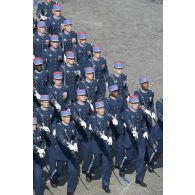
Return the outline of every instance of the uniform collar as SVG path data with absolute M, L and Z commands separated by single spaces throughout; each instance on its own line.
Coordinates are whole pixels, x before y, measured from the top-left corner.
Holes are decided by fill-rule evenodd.
M 58 50 L 52 47 L 50 47 L 51 51 L 56 51 Z
M 39 74 L 42 73 L 42 69 L 41 71 L 37 71 L 35 68 L 35 72 Z
M 121 75 L 114 73 L 112 74 L 116 76 L 116 77 L 120 77 Z
M 111 95 L 110 94 L 110 98 L 114 100 L 118 99 L 116 98 Z
M 77 100 L 77 103 L 80 105 L 85 105 L 85 102 L 83 102 L 79 100 Z
M 55 88 L 60 89 L 62 86 L 63 85 L 59 86 L 58 86 L 54 84 L 54 86 Z
M 70 126 L 69 125 L 68 123 L 64 123 L 62 120 L 62 124 L 66 126 Z
M 37 32 L 39 36 L 44 36 L 45 34 L 44 32 L 44 34 L 38 31 Z
M 142 93 L 147 93 L 149 91 L 147 90 L 148 91 L 141 89 L 143 88 L 140 89 Z
M 81 47 L 85 47 L 86 46 L 86 42 L 84 45 L 79 42 L 79 44 Z
M 103 118 L 105 116 L 99 115 L 98 113 L 96 114 L 98 118 Z
M 131 111 L 135 113 L 138 111 L 136 110 L 135 110 L 130 106 L 128 106 Z
M 42 105 L 41 108 L 43 111 L 47 111 L 48 109 L 49 108 L 44 108 Z
M 100 60 L 100 58 L 96 58 L 94 55 L 93 60 L 98 61 Z
M 58 17 L 54 15 L 53 14 L 53 18 L 59 20 L 61 18 L 59 17 Z
M 71 33 L 69 32 L 65 30 L 64 29 L 64 34 L 69 35 Z
M 88 80 L 90 79 L 86 78 L 86 82 L 91 83 L 94 81 L 92 80 Z

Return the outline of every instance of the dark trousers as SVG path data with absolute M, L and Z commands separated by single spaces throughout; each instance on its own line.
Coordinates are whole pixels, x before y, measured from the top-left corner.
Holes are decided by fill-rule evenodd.
M 43 176 L 42 171 L 43 167 L 41 163 L 37 163 L 34 159 L 33 163 L 33 167 L 34 183 L 34 187 L 35 195 L 43 195 Z

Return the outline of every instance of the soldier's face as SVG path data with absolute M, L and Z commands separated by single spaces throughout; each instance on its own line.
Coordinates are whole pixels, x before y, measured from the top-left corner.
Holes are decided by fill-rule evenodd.
M 50 42 L 52 47 L 55 49 L 57 49 L 59 45 L 59 42 L 54 42 L 52 41 Z
M 40 72 L 42 69 L 42 65 L 35 65 L 34 67 L 36 68 L 34 69 Z
M 72 28 L 72 25 L 65 25 L 64 28 L 65 31 L 70 32 L 71 32 Z
M 70 122 L 70 116 L 64 116 L 63 118 L 62 116 L 62 121 L 65 123 L 69 124 Z
M 83 45 L 85 45 L 87 41 L 87 39 L 80 39 L 80 43 Z
M 135 110 L 138 110 L 139 104 L 137 103 L 129 103 L 131 107 Z
M 118 91 L 117 90 L 112 92 L 111 91 L 111 95 L 116 98 L 117 96 L 118 98 Z
M 45 108 L 48 108 L 49 106 L 49 101 L 41 101 L 41 105 Z
M 101 108 L 96 109 L 96 111 L 99 115 L 103 116 L 105 112 L 105 109 L 103 107 Z
M 49 3 L 47 4 L 51 3 L 52 0 L 46 0 L 46 3 Z
M 45 27 L 38 27 L 38 31 L 42 33 L 43 35 L 46 31 Z
M 33 131 L 37 130 L 36 129 L 36 126 L 38 125 L 34 124 L 33 125 Z
M 88 73 L 90 74 L 85 74 L 87 79 L 92 80 L 93 80 L 94 76 L 94 74 L 92 73 Z
M 98 60 L 100 58 L 101 54 L 101 52 L 93 52 L 93 56 L 97 58 Z
M 149 86 L 148 82 L 144 83 L 142 83 L 141 86 L 142 89 L 147 91 Z
M 78 96 L 78 100 L 80 100 L 82 102 L 86 102 L 87 97 L 84 95 L 80 95 L 82 96 Z
M 60 79 L 53 79 L 54 83 L 56 86 L 60 86 L 62 82 L 62 80 Z
M 67 59 L 67 63 L 72 65 L 73 63 L 74 65 L 74 59 Z
M 114 68 L 114 72 L 119 75 L 123 74 L 122 73 L 122 68 Z
M 54 16 L 59 17 L 61 16 L 61 10 L 56 10 L 58 11 L 53 11 Z

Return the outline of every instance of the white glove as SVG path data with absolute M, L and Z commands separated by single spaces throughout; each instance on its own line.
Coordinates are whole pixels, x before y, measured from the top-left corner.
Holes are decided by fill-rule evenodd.
M 60 111 L 61 109 L 61 107 L 59 103 L 56 103 L 55 106 L 56 109 Z
M 127 127 L 125 123 L 124 122 L 123 125 L 126 129 Z
M 40 158 L 44 158 L 45 154 L 45 153 L 44 149 L 39 148 L 38 150 L 39 156 Z
M 69 143 L 68 146 L 69 149 L 73 151 L 75 151 L 75 146 Z
M 149 110 L 145 109 L 144 111 L 147 115 L 151 116 L 151 112 Z
M 154 119 L 156 118 L 155 113 L 153 111 L 151 114 L 151 118 Z
M 47 126 L 43 126 L 42 128 L 45 132 L 49 132 L 50 134 L 50 130 Z
M 138 139 L 138 135 L 137 131 L 132 130 L 134 131 L 132 131 L 133 137 L 137 140 Z
M 108 141 L 108 145 L 112 145 L 112 137 L 109 137 Z
M 143 135 L 144 138 L 147 139 L 148 139 L 148 133 L 146 131 Z
M 90 103 L 91 110 L 94 111 L 94 108 L 92 104 Z
M 118 121 L 115 117 L 112 119 L 112 123 L 116 126 L 118 125 Z
M 81 120 L 80 124 L 82 124 L 80 125 L 86 129 L 87 125 L 85 121 Z
M 47 17 L 46 16 L 42 16 L 41 14 L 40 19 L 43 20 L 47 20 Z
M 35 96 L 39 101 L 41 97 L 41 96 L 36 90 L 35 92 Z
M 74 143 L 73 147 L 74 145 L 74 151 L 77 152 L 78 152 L 78 148 L 77 143 Z
M 66 100 L 67 96 L 67 92 L 64 92 L 62 95 L 64 100 Z
M 76 73 L 78 76 L 81 76 L 81 74 L 80 70 L 77 70 Z
M 54 128 L 53 133 L 54 138 L 56 135 L 56 130 Z
M 107 136 L 103 134 L 99 137 L 105 141 L 109 141 Z
M 134 130 L 132 131 L 136 131 L 136 127 L 131 128 Z

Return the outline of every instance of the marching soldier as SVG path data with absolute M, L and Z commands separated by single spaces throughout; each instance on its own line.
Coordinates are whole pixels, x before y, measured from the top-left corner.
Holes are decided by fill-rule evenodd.
M 52 9 L 54 4 L 57 4 L 57 2 L 50 0 L 44 0 L 44 1 L 38 4 L 37 12 L 36 13 L 37 17 L 41 20 L 47 20 L 48 17 L 51 17 L 52 13 Z
M 111 154 L 110 147 L 112 144 L 112 132 L 110 128 L 111 117 L 109 117 L 106 113 L 105 115 L 104 102 L 102 101 L 98 101 L 95 103 L 96 113 L 96 114 L 90 118 L 89 125 L 89 129 L 91 129 L 92 133 L 92 141 L 91 145 L 92 149 L 92 160 L 89 167 L 87 171 L 86 179 L 89 183 L 91 180 L 91 175 L 99 165 L 100 163 L 101 158 L 102 160 L 102 187 L 106 193 L 110 193 L 111 192 L 109 188 L 111 172 Z
M 45 22 L 41 21 L 40 20 L 37 24 L 37 32 L 34 34 L 33 39 L 33 53 L 35 57 L 42 57 L 44 52 L 45 52 L 45 50 L 49 47 L 50 37 L 48 33 L 46 31 L 46 26 Z
M 77 170 L 76 153 L 78 152 L 77 139 L 75 124 L 71 119 L 71 114 L 69 109 L 67 110 L 61 111 L 61 116 L 62 122 L 58 123 L 56 127 L 56 138 L 58 142 L 59 146 L 59 150 L 58 154 L 56 154 L 57 163 L 56 164 L 56 168 L 53 173 L 52 175 L 51 182 L 52 187 L 57 187 L 58 181 L 58 179 L 64 168 L 65 162 L 66 160 L 68 166 L 67 179 L 68 184 L 67 185 L 67 195 L 73 195 L 74 191 L 75 191 L 78 178 Z
M 63 23 L 65 19 L 64 16 L 61 15 L 61 5 L 59 4 L 54 4 L 52 9 L 53 15 L 47 20 L 48 32 L 48 33 L 52 35 L 53 34 L 57 34 L 59 35 L 61 31 L 62 26 L 63 28 Z
M 98 44 L 94 44 L 93 47 L 93 58 L 89 59 L 87 65 L 88 66 L 93 66 L 95 69 L 95 78 L 98 82 L 99 86 L 101 86 L 101 88 L 100 88 L 102 96 L 105 97 L 106 89 L 106 80 L 109 74 L 109 72 L 107 66 L 106 60 L 102 57 L 101 56 L 101 49 L 99 45 Z
M 99 98 L 101 98 L 100 90 L 100 86 L 98 86 L 98 84 L 97 80 L 94 79 L 94 71 L 95 71 L 93 67 L 87 67 L 83 70 L 85 70 L 85 75 L 86 79 L 79 83 L 78 86 L 80 88 L 85 88 L 86 92 L 87 92 L 87 96 L 88 100 L 87 100 L 90 104 L 92 111 L 94 111 L 94 107 L 95 101 Z
M 86 90 L 84 89 L 78 89 L 77 92 L 77 102 L 74 103 L 71 107 L 71 109 L 72 117 L 75 122 L 76 129 L 78 133 L 78 147 L 82 156 L 83 165 L 82 168 L 82 173 L 86 174 L 87 173 L 87 169 L 89 165 L 90 146 L 91 137 L 89 132 L 88 127 L 89 118 L 92 113 L 90 106 L 88 102 L 86 102 L 87 97 L 86 96 Z
M 51 98 L 51 102 L 53 105 L 55 109 L 55 116 L 58 116 L 57 119 L 59 116 L 59 112 L 62 110 L 66 109 L 68 107 L 67 98 L 67 88 L 63 85 L 62 84 L 62 73 L 60 72 L 55 72 L 54 71 L 53 76 L 54 85 L 50 86 L 48 89 L 49 94 Z
M 38 107 L 39 106 L 40 94 L 43 94 L 47 92 L 47 87 L 48 75 L 46 71 L 44 70 L 42 70 L 43 64 L 43 59 L 38 57 L 36 57 L 35 59 L 34 57 L 33 64 L 34 68 L 33 75 L 33 95 L 34 93 L 33 100 L 34 106 Z
M 149 89 L 149 81 L 147 77 L 145 76 L 143 76 L 139 78 L 140 89 L 137 90 L 133 93 L 139 97 L 139 99 L 140 105 L 144 112 L 146 117 L 146 124 L 149 132 L 151 132 L 152 126 L 152 120 L 155 120 L 154 103 L 154 93 L 153 91 Z
M 43 57 L 45 64 L 45 69 L 48 71 L 49 75 L 49 84 L 53 84 L 52 79 L 53 81 L 53 72 L 58 71 L 59 71 L 60 67 L 63 62 L 64 58 L 62 50 L 59 46 L 59 42 L 60 40 L 58 35 L 51 35 L 50 40 L 51 47 L 46 50 L 44 54 L 44 59 Z
M 127 153 L 130 160 L 132 158 L 131 153 L 134 148 L 137 151 L 138 155 L 136 165 L 136 180 L 135 182 L 143 187 L 147 187 L 147 184 L 143 182 L 144 178 L 144 172 L 145 174 L 144 168 L 144 164 L 145 164 L 144 160 L 146 148 L 146 139 L 148 139 L 148 133 L 145 121 L 144 116 L 143 110 L 139 108 L 139 100 L 138 96 L 130 96 L 128 99 L 128 108 L 122 113 L 125 126 L 127 127 L 126 136 L 126 145 Z
M 157 143 L 157 151 L 153 152 L 151 156 L 150 161 L 148 164 L 148 171 L 150 172 L 154 172 L 154 163 L 159 157 L 163 152 L 163 99 L 159 99 L 156 103 L 156 108 L 157 118 L 158 118 L 157 122 L 154 127 L 151 133 L 151 139 L 155 140 Z
M 114 74 L 113 72 L 110 76 L 109 75 L 107 79 L 108 85 L 108 87 L 112 85 L 117 85 L 119 89 L 118 88 L 119 96 L 121 96 L 122 98 L 126 98 L 130 95 L 129 92 L 127 82 L 127 75 L 122 73 L 123 63 L 122 61 L 115 61 L 114 64 Z
M 84 68 L 86 67 L 87 63 L 87 62 L 92 56 L 92 46 L 91 44 L 87 42 L 87 37 L 86 32 L 78 32 L 79 41 L 75 46 L 75 51 L 77 63 L 79 64 L 79 68 L 83 76 L 84 74 Z
M 55 168 L 55 160 L 56 146 L 55 133 L 53 129 L 55 128 L 54 113 L 54 109 L 52 106 L 51 108 L 49 104 L 50 98 L 49 100 L 49 95 L 41 95 L 40 101 L 41 105 L 41 107 L 37 108 L 35 111 L 36 117 L 37 115 L 38 124 L 40 124 L 40 128 L 49 133 L 47 135 L 45 138 L 46 142 L 46 147 L 48 154 L 49 160 L 50 172 L 53 172 Z
M 81 74 L 77 64 L 75 62 L 75 56 L 73 51 L 69 51 L 67 52 L 66 53 L 66 61 L 65 63 L 61 65 L 60 70 L 61 71 L 63 75 L 63 79 L 62 81 L 64 85 L 65 86 L 67 87 L 69 96 L 67 101 L 71 104 L 72 102 L 76 101 L 77 97 L 76 92 L 78 84 L 81 78 Z
M 117 85 L 113 85 L 109 87 L 110 94 L 108 98 L 106 99 L 105 103 L 106 111 L 112 118 L 111 128 L 112 130 L 112 134 L 115 139 L 116 142 L 115 147 L 115 167 L 119 169 L 119 174 L 120 176 L 124 176 L 124 172 L 123 167 L 120 166 L 122 163 L 123 158 L 125 154 L 125 149 L 124 145 L 125 137 L 125 132 L 122 119 L 122 113 L 126 108 L 127 110 L 127 101 L 118 95 L 118 87 Z
M 72 31 L 72 20 L 70 19 L 65 19 L 63 23 L 64 27 L 64 28 L 61 34 L 62 42 L 62 47 L 65 54 L 68 51 L 72 51 L 74 50 L 74 46 L 77 42 L 77 33 L 74 31 Z
M 45 151 L 42 146 L 42 145 L 44 141 L 43 131 L 39 128 L 38 129 L 37 122 L 37 118 L 35 117 L 33 117 L 33 171 L 34 185 L 35 195 L 43 195 L 43 174 L 42 172 L 44 164 L 43 165 L 43 160 L 42 160 L 45 156 Z

